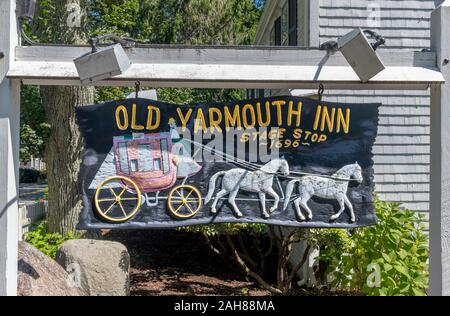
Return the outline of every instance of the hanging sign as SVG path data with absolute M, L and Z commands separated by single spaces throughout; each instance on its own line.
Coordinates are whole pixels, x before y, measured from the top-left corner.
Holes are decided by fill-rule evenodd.
M 294 97 L 272 97 L 218 104 L 179 105 L 138 98 L 76 108 L 78 123 L 85 141 L 85 152 L 80 171 L 81 191 L 84 205 L 80 221 L 80 228 L 138 228 L 167 227 L 230 222 L 257 223 L 303 227 L 337 227 L 346 228 L 376 224 L 373 201 L 373 159 L 372 148 L 377 132 L 379 104 L 341 104 Z

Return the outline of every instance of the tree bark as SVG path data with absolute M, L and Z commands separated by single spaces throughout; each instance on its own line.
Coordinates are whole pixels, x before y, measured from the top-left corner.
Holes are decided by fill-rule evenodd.
M 47 176 L 49 192 L 48 211 L 47 220 L 50 231 L 64 234 L 75 231 L 81 208 L 81 200 L 78 182 L 78 175 L 83 149 L 83 142 L 76 123 L 75 112 L 75 107 L 94 103 L 94 87 L 46 86 L 41 86 L 41 94 L 43 103 L 51 127 L 49 141 L 46 147 L 45 159 L 47 166 Z M 40 16 L 35 26 L 35 31 L 41 41 L 63 44 L 86 44 L 88 37 L 85 20 L 86 14 L 83 0 L 51 0 L 53 6 L 51 16 L 39 7 L 38 11 Z
M 78 175 L 83 147 L 83 143 L 76 122 L 74 108 L 76 106 L 93 103 L 93 89 L 82 87 L 41 87 L 41 92 L 42 96 L 51 126 L 51 130 L 45 155 L 45 160 L 47 164 L 47 176 L 49 191 L 48 209 L 47 218 L 49 230 L 52 232 L 58 232 L 64 234 L 75 231 L 76 226 L 81 208 L 81 201 L 78 182 Z

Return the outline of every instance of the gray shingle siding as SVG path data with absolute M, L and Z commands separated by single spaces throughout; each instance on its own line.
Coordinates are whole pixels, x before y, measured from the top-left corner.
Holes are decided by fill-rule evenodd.
M 430 15 L 435 6 L 433 0 L 398 1 L 344 0 L 320 0 L 319 20 L 320 36 L 320 41 L 326 41 L 345 34 L 356 27 L 368 27 L 381 33 L 386 39 L 390 48 L 407 49 L 415 49 L 428 48 L 430 45 Z M 377 14 L 380 18 L 380 24 L 375 26 L 368 23 L 368 18 L 371 13 L 371 9 L 370 5 L 379 5 L 379 10 Z
M 376 190 L 382 199 L 401 202 L 411 210 L 424 213 L 428 220 L 429 197 L 430 127 L 430 98 L 428 92 L 418 91 L 363 91 L 359 92 L 349 91 L 330 91 L 327 100 L 339 102 L 381 102 L 379 125 L 379 132 L 374 149 L 375 174 Z M 334 40 L 338 37 L 345 34 L 355 27 L 368 28 L 375 30 L 386 38 L 387 46 L 381 49 L 395 49 L 418 50 L 430 47 L 430 15 L 435 6 L 434 0 L 415 0 L 381 1 L 359 0 L 319 0 L 319 25 L 320 43 L 330 40 Z M 368 8 L 370 4 L 379 4 L 379 24 L 375 27 L 366 19 L 370 13 Z
M 328 40 L 346 33 L 355 27 L 368 27 L 368 18 L 371 12 L 368 8 L 370 3 L 380 5 L 379 10 L 380 24 L 377 26 L 370 25 L 370 28 L 380 32 L 388 41 L 390 47 L 402 48 L 405 49 L 429 47 L 430 27 L 430 14 L 434 7 L 434 1 L 368 1 L 370 0 L 350 1 L 341 0 L 335 1 L 321 0 L 319 14 L 320 40 Z

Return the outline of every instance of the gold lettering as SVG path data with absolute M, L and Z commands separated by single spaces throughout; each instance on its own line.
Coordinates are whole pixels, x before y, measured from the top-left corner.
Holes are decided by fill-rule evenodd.
M 244 127 L 247 129 L 252 128 L 255 126 L 256 122 L 255 112 L 252 104 L 245 104 L 242 110 L 243 122 Z M 251 121 L 251 123 L 248 122 L 247 113 L 249 111 L 250 111 Z
M 116 118 L 116 122 L 117 126 L 120 130 L 126 130 L 128 127 L 128 115 L 126 107 L 122 105 L 119 105 L 116 109 L 115 114 Z M 123 122 L 122 122 L 120 117 L 120 113 L 124 114 L 123 115 Z
M 152 130 L 157 129 L 160 125 L 160 110 L 158 107 L 152 106 L 151 105 L 147 107 L 148 111 L 146 129 L 148 130 Z M 155 115 L 155 122 L 156 123 L 152 124 L 153 118 L 153 112 Z
M 143 130 L 144 128 L 144 126 L 136 123 L 136 109 L 137 105 L 135 104 L 133 104 L 132 107 L 132 119 L 131 128 L 137 130 Z
M 205 117 L 202 109 L 200 107 L 197 112 L 196 118 L 194 124 L 194 133 L 196 133 L 200 130 L 203 130 L 203 132 L 206 132 L 207 130 L 205 119 Z
M 180 108 L 177 108 L 177 112 L 182 124 L 182 129 L 184 130 L 186 128 L 188 121 L 192 114 L 193 110 L 194 109 L 190 108 L 189 109 L 184 117 L 183 114 Z
M 335 112 L 336 112 L 335 108 L 332 108 L 331 112 L 331 116 L 329 113 L 328 108 L 327 106 L 324 106 L 322 112 L 322 117 L 320 131 L 324 131 L 326 122 L 328 129 L 330 133 L 333 132 L 334 123 L 335 117 Z
M 292 124 L 292 116 L 296 115 L 296 125 L 297 127 L 300 126 L 301 120 L 301 114 L 302 106 L 302 102 L 298 102 L 298 105 L 297 110 L 294 110 L 293 107 L 294 102 L 292 101 L 289 102 L 288 115 L 288 126 L 291 126 Z
M 346 113 L 344 118 L 343 110 L 340 108 L 338 108 L 337 115 L 337 123 L 336 132 L 339 133 L 341 129 L 341 124 L 342 126 L 343 130 L 347 135 L 349 131 L 350 119 L 350 109 L 348 108 L 346 109 Z
M 220 124 L 222 120 L 222 113 L 218 108 L 214 108 L 212 107 L 210 108 L 209 109 L 209 121 L 210 129 L 213 134 L 216 128 L 218 132 L 221 132 Z M 217 118 L 215 119 L 214 120 L 214 116 L 216 113 Z
M 270 114 L 270 104 L 267 100 L 265 103 L 266 120 L 264 122 L 262 119 L 262 113 L 261 106 L 260 102 L 257 102 L 257 107 L 258 123 L 260 127 L 268 127 L 270 124 L 271 117 Z
M 300 139 L 302 135 L 302 131 L 303 133 L 302 129 L 298 128 L 296 128 L 293 133 L 294 140 L 295 139 Z
M 318 125 L 320 120 L 321 110 L 322 106 L 320 105 L 318 105 L 316 112 L 313 128 L 315 130 L 319 129 L 318 128 Z
M 226 130 L 229 130 L 230 126 L 236 127 L 236 128 L 240 129 L 241 127 L 241 121 L 239 113 L 239 105 L 236 105 L 234 108 L 233 114 L 232 116 L 227 106 L 224 107 L 224 113 Z
M 272 105 L 277 107 L 277 120 L 278 126 L 282 126 L 282 111 L 281 106 L 286 104 L 286 102 L 282 100 L 278 100 L 276 101 L 272 101 Z
M 319 141 L 319 143 L 327 140 L 327 136 L 325 134 L 321 134 L 319 137 L 318 143 Z

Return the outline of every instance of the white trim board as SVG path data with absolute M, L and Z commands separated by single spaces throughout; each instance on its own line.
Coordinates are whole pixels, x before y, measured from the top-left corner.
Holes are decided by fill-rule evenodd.
M 328 57 L 326 52 L 313 49 L 261 47 L 194 47 L 156 46 L 151 47 L 128 49 L 127 53 L 132 63 L 131 67 L 119 76 L 95 83 L 99 86 L 133 86 L 136 80 L 140 80 L 143 86 L 160 87 L 234 88 L 315 89 L 320 81 L 325 84 L 327 89 L 340 89 L 427 90 L 430 84 L 441 83 L 445 81 L 442 75 L 436 66 L 436 54 L 428 52 L 384 52 L 379 55 L 387 67 L 367 83 L 362 83 L 340 52 Z M 16 58 L 6 76 L 13 79 L 21 79 L 25 84 L 80 85 L 79 79 L 73 59 L 89 51 L 89 47 L 43 46 L 16 47 Z

